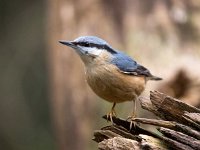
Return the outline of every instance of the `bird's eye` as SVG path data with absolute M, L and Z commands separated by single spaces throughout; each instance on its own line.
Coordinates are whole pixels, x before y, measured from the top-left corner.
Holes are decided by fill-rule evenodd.
M 91 45 L 89 43 L 85 43 L 84 45 L 85 47 L 89 47 Z

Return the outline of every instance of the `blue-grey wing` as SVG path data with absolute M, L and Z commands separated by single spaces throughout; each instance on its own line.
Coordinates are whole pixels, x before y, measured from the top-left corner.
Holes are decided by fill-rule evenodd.
M 152 75 L 148 69 L 143 66 L 139 64 L 130 57 L 123 53 L 120 52 L 116 54 L 115 53 L 114 57 L 111 62 L 112 63 L 118 67 L 120 72 L 122 72 L 122 73 L 131 75 L 140 76 L 152 77 Z

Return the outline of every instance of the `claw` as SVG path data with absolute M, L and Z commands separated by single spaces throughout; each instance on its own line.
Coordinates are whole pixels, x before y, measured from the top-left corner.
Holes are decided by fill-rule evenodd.
M 113 103 L 113 105 L 110 113 L 107 113 L 107 121 L 109 121 L 109 118 L 113 125 L 113 121 L 112 117 L 115 116 L 116 116 L 116 112 L 115 112 L 114 108 L 116 104 L 117 103 Z
M 111 112 L 109 113 L 107 113 L 107 122 L 110 120 L 112 123 L 113 125 L 113 121 L 112 117 L 115 116 L 115 113 Z
M 136 126 L 136 122 L 135 124 L 134 120 L 136 117 L 136 100 L 134 100 L 133 103 L 134 107 L 133 105 L 133 112 L 131 116 L 128 116 L 127 120 L 130 120 L 130 131 L 134 125 L 134 129 Z
M 134 113 L 132 116 L 128 116 L 127 121 L 130 120 L 130 128 L 129 126 L 130 130 L 131 130 L 134 125 L 134 129 L 136 126 L 136 122 L 134 122 L 134 120 L 136 117 L 136 115 Z

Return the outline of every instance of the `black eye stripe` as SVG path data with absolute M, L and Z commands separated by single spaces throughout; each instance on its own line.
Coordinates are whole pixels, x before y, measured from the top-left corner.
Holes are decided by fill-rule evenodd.
M 104 44 L 104 45 L 92 43 L 85 42 L 81 42 L 75 43 L 76 42 L 72 43 L 78 46 L 90 47 L 92 47 L 90 48 L 95 47 L 99 49 L 104 49 L 113 54 L 116 54 L 117 52 L 107 45 Z
M 77 42 L 79 43 L 75 42 L 73 44 L 78 46 L 91 47 L 91 44 L 87 42 Z

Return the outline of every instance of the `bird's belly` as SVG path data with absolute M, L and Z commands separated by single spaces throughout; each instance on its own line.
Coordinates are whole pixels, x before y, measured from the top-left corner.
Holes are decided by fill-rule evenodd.
M 119 72 L 108 72 L 110 71 L 102 73 L 96 74 L 86 74 L 87 76 L 87 81 L 90 86 L 97 95 L 106 100 L 110 102 L 114 102 L 119 103 L 121 102 L 135 100 L 143 91 L 145 87 L 145 81 L 144 77 L 131 76 L 123 74 Z

